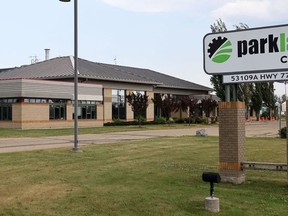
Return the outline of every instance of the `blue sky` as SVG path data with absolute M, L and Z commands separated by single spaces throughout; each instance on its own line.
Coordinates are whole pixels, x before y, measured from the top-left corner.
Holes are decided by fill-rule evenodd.
M 210 32 L 210 25 L 220 18 L 224 21 L 229 29 L 234 29 L 233 24 L 245 23 L 250 27 L 257 27 L 284 24 L 288 23 L 287 11 L 288 1 L 282 0 L 143 0 L 78 0 L 79 8 L 79 57 L 93 61 L 114 64 L 115 57 L 118 65 L 122 65 L 146 68 L 211 87 L 208 75 L 203 71 L 202 46 L 204 35 Z M 31 63 L 31 56 L 36 56 L 40 61 L 45 59 L 44 48 L 50 48 L 50 58 L 69 55 L 73 55 L 73 0 L 69 3 L 64 3 L 57 0 L 27 0 L 25 1 L 4 1 L 1 5 L 0 17 L 2 30 L 1 37 L 0 68 L 19 66 Z M 284 84 L 276 84 L 276 94 L 284 94 Z

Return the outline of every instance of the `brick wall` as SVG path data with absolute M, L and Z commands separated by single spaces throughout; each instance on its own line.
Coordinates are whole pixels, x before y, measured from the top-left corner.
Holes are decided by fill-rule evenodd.
M 245 103 L 241 102 L 220 102 L 219 105 L 219 148 L 220 170 L 221 180 L 224 182 L 229 182 L 239 184 L 245 181 L 245 175 L 241 168 L 241 164 L 244 160 L 245 146 Z
M 16 103 L 18 104 L 13 104 L 12 109 L 13 115 L 12 113 L 13 119 L 12 121 L 0 121 L 0 128 L 8 128 L 29 129 L 52 128 L 70 128 L 74 127 L 74 121 L 72 117 L 72 114 L 74 110 L 72 103 L 67 105 L 67 120 L 49 120 L 49 104 L 32 104 Z M 97 120 L 78 120 L 78 127 L 99 127 L 103 126 L 103 105 L 98 103 L 97 108 Z
M 104 108 L 103 104 L 98 104 L 96 108 L 97 110 L 97 120 L 99 121 L 103 121 L 103 118 Z
M 103 96 L 104 112 L 103 110 L 104 116 L 104 123 L 107 122 L 111 122 L 112 120 L 112 89 L 108 88 L 105 88 L 103 92 Z
M 147 91 L 146 93 L 148 97 L 148 104 L 149 104 L 147 108 L 147 113 L 146 115 L 147 121 L 153 121 L 154 119 L 154 104 L 152 100 L 153 97 L 154 99 L 154 92 L 150 91 Z

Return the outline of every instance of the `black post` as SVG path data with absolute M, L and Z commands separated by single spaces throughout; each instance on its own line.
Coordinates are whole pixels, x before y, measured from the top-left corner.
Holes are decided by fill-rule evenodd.
M 214 183 L 212 182 L 210 182 L 210 195 L 212 199 L 214 196 Z

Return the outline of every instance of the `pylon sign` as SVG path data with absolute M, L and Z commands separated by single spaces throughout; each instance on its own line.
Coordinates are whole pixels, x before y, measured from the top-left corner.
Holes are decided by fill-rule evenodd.
M 280 71 L 288 71 L 288 25 L 282 25 L 280 26 L 274 26 L 236 31 L 230 31 L 218 33 L 212 33 L 205 35 L 203 40 L 204 70 L 207 74 L 214 75 L 218 74 L 222 75 L 227 74 L 256 73 L 260 73 Z

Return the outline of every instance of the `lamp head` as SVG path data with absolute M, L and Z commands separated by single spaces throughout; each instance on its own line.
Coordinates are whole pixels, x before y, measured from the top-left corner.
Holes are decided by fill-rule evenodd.
M 70 2 L 72 0 L 60 0 L 58 1 L 65 2 Z
M 202 175 L 202 180 L 205 182 L 216 183 L 220 183 L 221 179 L 220 175 L 217 173 L 208 172 L 204 172 Z

